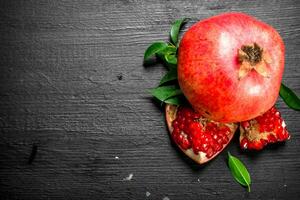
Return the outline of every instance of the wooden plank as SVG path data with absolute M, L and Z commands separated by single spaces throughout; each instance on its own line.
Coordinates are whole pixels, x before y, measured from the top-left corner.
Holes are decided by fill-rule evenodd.
M 149 199 L 162 199 L 167 196 L 171 199 L 295 199 L 299 196 L 300 178 L 300 142 L 299 113 L 288 109 L 280 99 L 277 103 L 292 135 L 292 139 L 284 145 L 268 148 L 262 152 L 255 154 L 244 153 L 239 150 L 237 137 L 226 149 L 243 160 L 249 169 L 253 181 L 252 192 L 249 194 L 233 180 L 226 165 L 226 150 L 213 161 L 204 166 L 199 166 L 183 155 L 171 142 L 167 132 L 162 109 L 153 102 L 147 90 L 156 86 L 165 71 L 164 67 L 158 64 L 150 67 L 143 67 L 143 52 L 152 41 L 167 40 L 171 22 L 180 17 L 191 17 L 191 21 L 185 26 L 185 30 L 198 20 L 223 12 L 232 11 L 239 11 L 251 14 L 275 27 L 281 33 L 286 45 L 286 67 L 284 75 L 284 82 L 300 95 L 300 70 L 298 66 L 300 55 L 299 22 L 300 5 L 299 1 L 193 1 L 137 1 L 133 0 L 123 1 L 35 1 L 15 1 L 1 0 L 0 5 L 0 143 L 0 196 L 5 199 L 146 199 L 146 191 L 151 192 Z M 34 145 L 38 146 L 33 162 L 28 163 Z M 134 174 L 130 181 L 125 180 L 130 174 Z

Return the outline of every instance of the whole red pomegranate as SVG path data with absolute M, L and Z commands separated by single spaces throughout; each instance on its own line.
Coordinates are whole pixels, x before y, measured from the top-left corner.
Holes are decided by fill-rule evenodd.
M 179 45 L 178 62 L 178 79 L 181 89 L 195 110 L 204 116 L 215 121 L 224 122 L 238 122 L 252 119 L 264 113 L 274 105 L 278 95 L 284 67 L 284 45 L 280 36 L 276 30 L 270 26 L 248 15 L 241 13 L 227 13 L 209 18 L 194 24 L 184 35 Z

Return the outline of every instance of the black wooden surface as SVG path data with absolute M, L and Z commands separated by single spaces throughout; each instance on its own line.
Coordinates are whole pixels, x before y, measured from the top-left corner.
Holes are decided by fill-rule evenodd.
M 235 199 L 297 199 L 300 194 L 300 137 L 299 112 L 289 110 L 280 98 L 277 105 L 286 121 L 293 138 L 284 145 L 274 146 L 256 154 L 243 153 L 239 150 L 237 138 L 216 159 L 204 166 L 199 166 L 183 155 L 172 143 L 167 133 L 162 110 L 154 104 L 147 90 L 156 86 L 165 71 L 164 67 L 158 64 L 151 67 L 143 67 L 143 54 L 146 47 L 152 42 L 158 40 L 167 40 L 171 21 L 181 17 L 191 17 L 191 21 L 186 25 L 185 29 L 198 20 L 223 12 L 232 11 L 241 11 L 251 14 L 275 27 L 283 37 L 286 47 L 286 66 L 284 76 L 284 82 L 300 95 L 300 33 L 300 1 L 245 1 L 241 0 L 223 1 L 138 1 L 134 0 L 114 1 L 105 0 L 101 1 L 90 0 L 84 1 L 22 1 L 0 0 L 0 179 L 0 199 L 164 199 Z M 252 176 L 252 190 L 250 194 L 234 181 L 226 165 L 227 149 L 244 161 Z M 131 174 L 132 180 L 125 180 Z

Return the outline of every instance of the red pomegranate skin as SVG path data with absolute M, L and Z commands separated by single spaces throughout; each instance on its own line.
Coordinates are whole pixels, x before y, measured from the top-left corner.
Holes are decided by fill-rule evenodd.
M 278 33 L 273 27 L 250 16 L 242 13 L 225 13 L 200 21 L 195 24 L 184 34 L 179 46 L 178 59 L 178 78 L 179 84 L 184 94 L 195 110 L 206 117 L 219 122 L 236 122 L 245 121 L 256 117 L 262 114 L 271 108 L 275 103 L 278 96 L 284 67 L 284 44 L 282 39 Z M 267 76 L 262 75 L 252 68 L 244 78 L 239 78 L 239 71 L 241 64 L 239 60 L 238 50 L 244 45 L 250 45 L 255 43 L 269 56 L 269 60 L 266 66 Z

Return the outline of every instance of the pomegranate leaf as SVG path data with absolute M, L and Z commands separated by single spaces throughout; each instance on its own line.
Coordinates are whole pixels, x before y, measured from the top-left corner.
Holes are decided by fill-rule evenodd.
M 177 63 L 177 55 L 176 57 L 177 48 L 175 46 L 171 45 L 170 45 L 161 51 L 157 53 L 157 56 L 163 60 L 168 66 L 169 68 L 173 68 L 176 67 Z
M 171 44 L 166 47 L 166 48 L 159 52 L 159 54 L 165 55 L 170 54 L 176 54 L 177 48 L 178 47 L 176 47 Z
M 162 51 L 168 47 L 168 44 L 164 42 L 155 42 L 151 44 L 146 50 L 144 54 L 144 60 L 145 60 L 151 57 L 152 56 L 153 56 L 157 53 L 161 52 Z
M 169 98 L 164 101 L 166 103 L 176 105 L 186 105 L 187 101 L 185 97 L 183 96 L 185 95 L 177 95 L 179 96 L 174 96 Z
M 177 87 L 175 85 L 172 85 L 168 86 L 163 86 L 155 88 L 151 90 L 151 93 L 154 97 L 163 102 L 167 102 L 165 101 L 173 97 L 180 95 L 182 95 L 182 91 Z M 170 99 L 169 101 L 171 101 Z
M 176 20 L 173 24 L 171 28 L 170 33 L 171 40 L 174 45 L 178 46 L 178 37 L 180 29 L 184 23 L 186 23 L 188 20 L 188 18 L 184 18 L 182 19 Z
M 228 154 L 228 165 L 230 169 L 233 176 L 238 183 L 248 188 L 249 193 L 250 192 L 250 188 L 251 180 L 249 173 L 244 164 L 237 158 L 231 155 L 229 151 Z
M 175 68 L 171 68 L 160 81 L 159 85 L 162 85 L 166 83 L 177 79 L 177 69 Z
M 300 100 L 296 94 L 289 88 L 282 83 L 280 89 L 280 95 L 281 97 L 288 106 L 293 109 L 299 111 L 300 109 Z
M 177 65 L 177 59 L 176 55 L 172 54 L 166 54 L 165 57 L 166 62 L 173 65 Z

